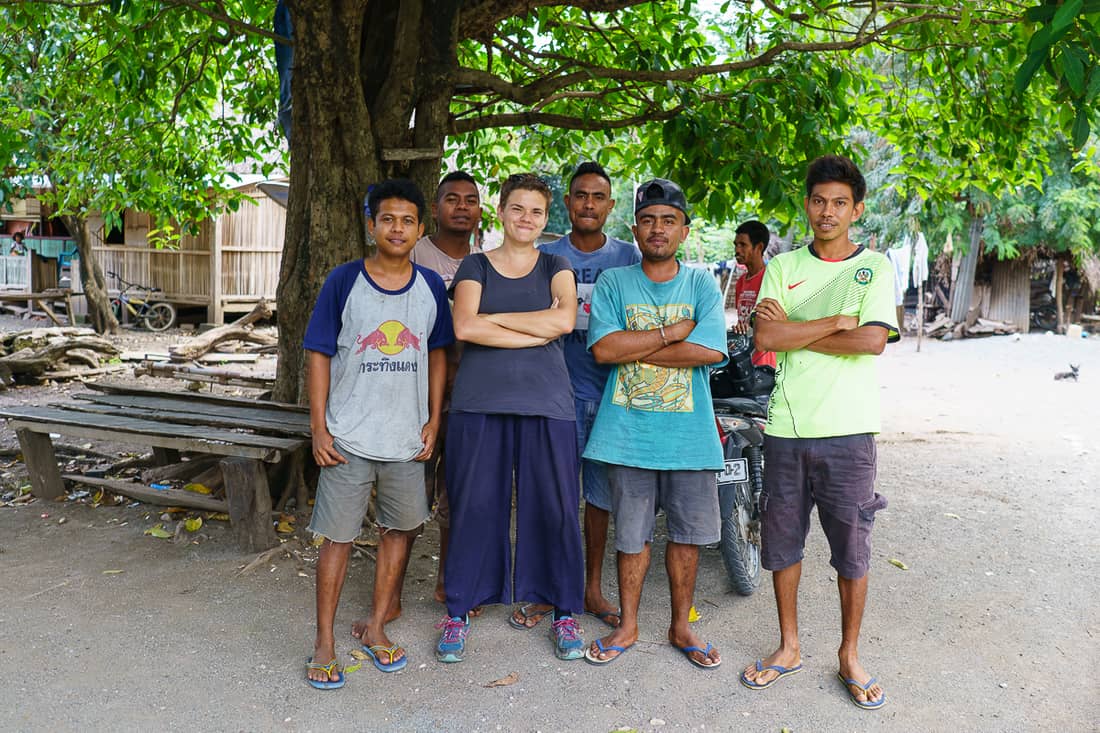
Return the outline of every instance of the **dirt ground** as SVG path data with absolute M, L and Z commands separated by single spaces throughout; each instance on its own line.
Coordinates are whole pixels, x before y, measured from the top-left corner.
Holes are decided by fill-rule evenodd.
M 524 633 L 506 626 L 506 608 L 491 607 L 473 624 L 465 663 L 439 665 L 432 652 L 442 608 L 431 600 L 439 534 L 432 524 L 415 546 L 402 616 L 387 629 L 410 653 L 406 671 L 384 676 L 367 663 L 337 692 L 314 691 L 304 681 L 304 661 L 312 649 L 313 558 L 280 557 L 245 575 L 227 524 L 209 520 L 193 540 L 179 544 L 142 534 L 160 521 L 156 507 L 40 502 L 0 510 L 0 731 L 117 730 L 319 731 L 354 728 L 373 731 L 849 731 L 1079 731 L 1100 729 L 1098 665 L 1100 518 L 1100 338 L 1071 341 L 1061 336 L 1032 335 L 946 343 L 904 340 L 881 359 L 884 430 L 879 442 L 879 489 L 891 502 L 877 520 L 869 600 L 862 639 L 863 663 L 887 688 L 888 704 L 878 712 L 856 710 L 835 678 L 839 623 L 835 582 L 820 529 L 810 533 L 800 598 L 804 671 L 766 691 L 750 692 L 736 682 L 741 667 L 772 650 L 777 634 L 770 584 L 747 599 L 730 593 L 717 549 L 702 552 L 696 598 L 699 632 L 719 648 L 725 661 L 717 671 L 697 670 L 664 641 L 668 616 L 662 542 L 657 543 L 642 605 L 642 642 L 607 668 L 555 660 L 544 626 Z M 353 561 L 337 625 L 345 630 L 368 606 L 373 565 L 363 553 Z M 71 387 L 20 388 L 0 395 L 2 403 L 43 403 L 61 398 Z M 1057 382 L 1051 377 L 1071 362 L 1082 365 L 1080 382 Z M 22 464 L 12 463 L 0 478 L 7 487 L 24 484 Z M 583 623 L 587 639 L 606 632 L 600 622 L 588 616 Z M 352 664 L 350 635 L 340 647 L 342 662 Z M 510 686 L 485 687 L 513 672 L 519 680 Z M 15 438 L 4 430 L 0 445 L 12 447 Z

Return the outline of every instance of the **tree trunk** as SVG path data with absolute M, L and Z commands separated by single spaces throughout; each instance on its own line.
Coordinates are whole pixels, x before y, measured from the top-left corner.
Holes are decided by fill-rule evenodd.
M 325 277 L 335 266 L 368 254 L 363 208 L 368 186 L 390 177 L 410 177 L 430 199 L 438 179 L 457 62 L 458 0 L 403 2 L 396 0 L 287 0 L 293 24 L 294 44 L 291 168 L 287 226 L 277 297 L 280 354 L 273 399 L 288 402 L 304 400 L 304 332 Z M 412 159 L 403 152 L 411 148 L 439 150 L 438 158 Z
M 114 334 L 119 332 L 119 324 L 112 310 L 103 271 L 93 254 L 84 216 L 62 216 L 64 223 L 76 242 L 80 267 L 80 275 L 87 306 L 88 318 L 92 327 L 99 334 Z
M 969 249 L 962 259 L 952 295 L 950 318 L 957 323 L 965 321 L 973 296 L 974 282 L 977 266 L 981 253 L 981 238 L 984 227 L 984 215 L 979 214 L 971 204 L 968 208 L 971 215 L 971 221 L 969 229 Z
M 990 299 L 987 317 L 992 320 L 1008 321 L 1016 325 L 1020 333 L 1027 333 L 1029 329 L 1030 315 L 1030 257 L 1020 257 L 1016 259 L 995 262 L 993 266 Z

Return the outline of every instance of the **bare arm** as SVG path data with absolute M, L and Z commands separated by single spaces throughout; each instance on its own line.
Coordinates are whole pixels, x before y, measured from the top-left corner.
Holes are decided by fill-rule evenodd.
M 888 330 L 882 326 L 872 325 L 867 325 L 851 330 L 838 332 L 807 345 L 806 350 L 824 354 L 839 355 L 855 355 L 864 354 L 877 355 L 883 352 L 888 339 Z
M 417 461 L 427 461 L 431 456 L 437 441 L 441 420 L 444 389 L 447 379 L 447 348 L 430 349 L 428 356 L 429 420 L 422 428 L 421 435 L 423 450 L 413 459 Z
M 689 318 L 664 327 L 664 339 L 660 329 L 638 330 L 622 330 L 609 333 L 591 346 L 591 351 L 597 363 L 606 364 L 631 363 L 639 361 L 653 363 L 652 356 L 683 341 L 694 330 L 695 322 Z
M 544 345 L 550 338 L 534 336 L 504 327 L 478 315 L 482 290 L 481 283 L 471 280 L 464 280 L 455 285 L 455 293 L 453 314 L 455 335 L 458 339 L 481 345 L 502 348 L 523 348 Z
M 542 338 L 553 339 L 570 332 L 574 329 L 577 312 L 576 304 L 577 300 L 575 277 L 571 270 L 564 270 L 555 274 L 551 282 L 551 290 L 554 300 L 550 308 L 536 311 L 483 314 L 483 318 L 511 330 Z
M 810 321 L 794 322 L 786 319 L 786 314 L 776 300 L 768 298 L 757 303 L 756 317 L 754 328 L 754 339 L 756 348 L 761 351 L 789 352 L 805 348 L 810 344 L 839 332 L 850 331 L 858 327 L 857 317 L 839 315 Z
M 340 463 L 347 463 L 347 459 L 335 449 L 333 436 L 327 430 L 326 414 L 327 402 L 330 383 L 330 371 L 331 357 L 325 354 L 307 350 L 308 357 L 307 366 L 307 392 L 310 403 L 310 422 L 312 438 L 312 452 L 318 466 L 333 466 Z
M 644 361 L 649 364 L 665 367 L 693 367 L 710 365 L 720 362 L 725 358 L 722 353 L 695 343 L 683 341 L 663 348 L 647 357 Z

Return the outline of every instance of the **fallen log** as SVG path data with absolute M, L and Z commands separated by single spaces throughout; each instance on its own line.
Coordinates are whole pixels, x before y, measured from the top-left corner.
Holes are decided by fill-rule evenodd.
M 210 330 L 182 344 L 169 346 L 170 359 L 177 362 L 192 361 L 213 349 L 216 345 L 229 341 L 244 341 L 266 345 L 277 344 L 277 339 L 269 335 L 254 333 L 251 325 L 257 321 L 270 318 L 274 313 L 266 300 L 261 299 L 251 312 L 234 322 Z
M 134 368 L 134 376 L 149 376 L 180 379 L 195 382 L 208 382 L 226 385 L 264 389 L 270 389 L 274 383 L 274 377 L 267 377 L 248 375 L 226 369 L 221 369 L 175 364 L 162 364 L 147 362 Z
M 204 454 L 188 460 L 163 466 L 155 466 L 142 472 L 142 480 L 147 483 L 161 482 L 174 480 L 189 481 L 213 466 L 217 465 L 219 457 L 215 455 Z
M 180 506 L 209 511 L 227 513 L 229 506 L 226 500 L 213 498 L 206 495 L 180 489 L 156 490 L 142 484 L 113 479 L 104 479 L 88 477 L 80 474 L 63 474 L 62 478 L 75 483 L 104 488 L 114 493 L 121 494 L 146 503 L 164 506 Z

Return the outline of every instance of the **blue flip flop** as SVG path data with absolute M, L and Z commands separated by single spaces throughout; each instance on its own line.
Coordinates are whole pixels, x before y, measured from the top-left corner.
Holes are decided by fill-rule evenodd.
M 307 680 L 310 685 L 316 689 L 325 690 L 337 689 L 342 688 L 345 684 L 345 678 L 342 671 L 337 670 L 337 660 L 333 659 L 329 664 L 324 664 L 315 663 L 311 658 L 307 660 Z M 320 670 L 325 672 L 329 679 L 329 681 L 315 680 L 308 677 L 308 670 Z M 338 675 L 338 679 L 332 679 L 334 671 Z
M 705 669 L 713 669 L 720 666 L 721 660 L 712 664 L 705 664 L 692 657 L 690 653 L 697 652 L 708 658 L 710 651 L 714 649 L 713 645 L 708 642 L 705 649 L 692 645 L 681 647 L 677 647 L 687 658 L 691 663 L 700 668 Z
M 612 645 L 604 646 L 601 639 L 597 639 L 595 642 L 600 654 L 610 651 L 618 652 L 616 656 L 606 659 L 600 659 L 598 655 L 593 655 L 591 651 L 591 646 L 587 648 L 584 655 L 587 662 L 596 665 L 605 665 L 615 661 L 625 654 L 634 645 L 632 644 L 625 647 L 616 645 Z
M 780 665 L 770 665 L 764 666 L 761 660 L 757 660 L 755 664 L 757 673 L 767 670 L 778 672 L 778 676 L 765 683 L 761 684 L 747 678 L 744 671 L 741 673 L 739 678 L 742 685 L 751 690 L 763 690 L 773 685 L 780 680 L 787 676 L 792 675 L 802 670 L 803 665 L 801 663 L 793 667 L 784 667 Z
M 880 708 L 886 703 L 886 696 L 884 691 L 878 701 L 859 700 L 851 688 L 855 687 L 861 690 L 866 695 L 869 688 L 876 683 L 876 678 L 872 677 L 864 686 L 853 679 L 845 678 L 839 671 L 836 676 L 844 685 L 849 697 L 853 704 L 862 709 L 869 710 L 875 710 Z
M 389 647 L 378 645 L 369 646 L 365 645 L 362 646 L 362 651 L 370 656 L 375 667 L 381 671 L 386 673 L 397 672 L 406 667 L 408 660 L 407 655 L 400 658 L 395 661 L 394 657 L 398 651 L 403 648 L 396 644 Z M 390 663 L 383 663 L 377 654 L 387 654 L 390 660 Z

